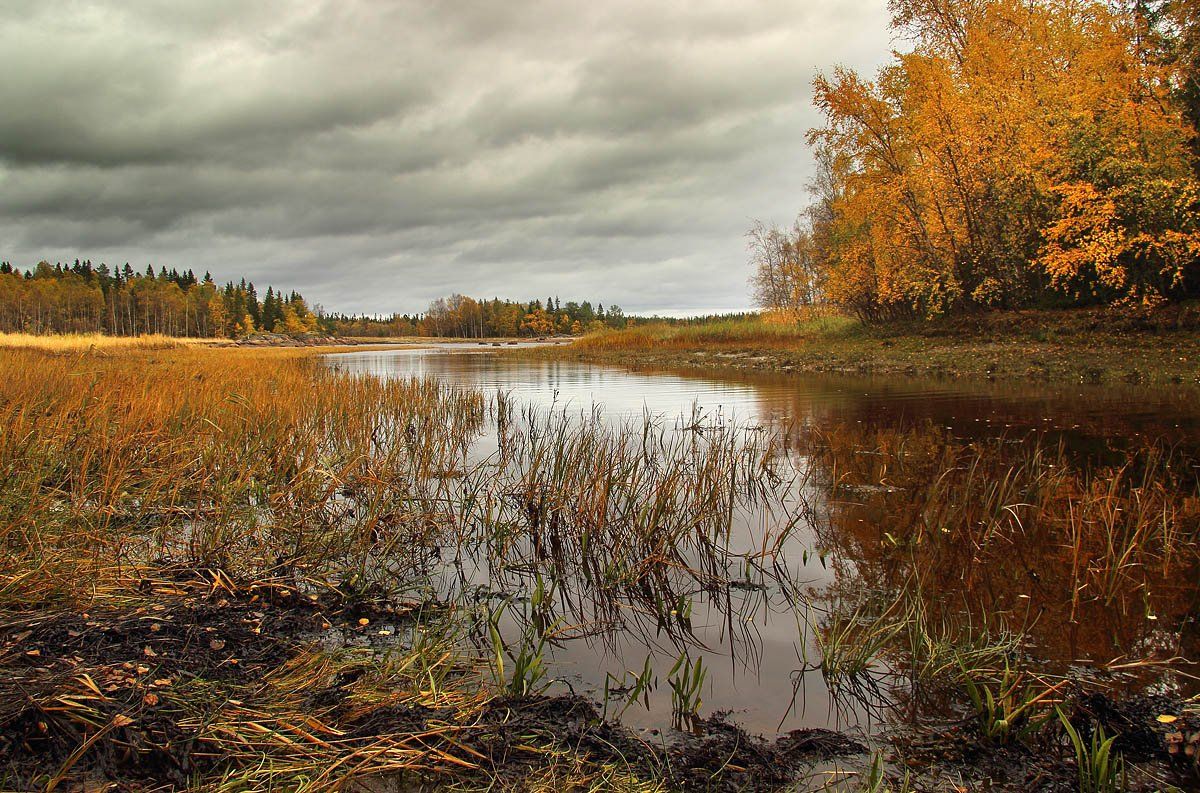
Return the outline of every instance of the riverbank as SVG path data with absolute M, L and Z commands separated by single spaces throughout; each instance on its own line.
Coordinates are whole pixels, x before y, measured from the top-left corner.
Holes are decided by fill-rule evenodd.
M 845 317 L 824 317 L 786 326 L 752 319 L 691 325 L 646 325 L 584 337 L 573 345 L 522 353 L 528 355 L 609 364 L 674 367 L 990 380 L 1023 380 L 1051 383 L 1129 383 L 1153 385 L 1195 384 L 1200 381 L 1200 307 L 1176 307 L 1159 312 L 1129 316 L 1106 310 L 1004 312 L 935 322 L 869 326 Z

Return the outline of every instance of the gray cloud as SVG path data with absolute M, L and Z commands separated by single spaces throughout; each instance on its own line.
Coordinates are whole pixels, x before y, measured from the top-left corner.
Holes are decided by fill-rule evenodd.
M 734 309 L 747 305 L 743 232 L 753 218 L 784 221 L 802 205 L 811 164 L 803 133 L 819 120 L 809 103 L 812 74 L 840 63 L 871 71 L 889 52 L 885 0 L 765 0 L 750 2 L 609 0 L 589 4 L 534 0 L 493 3 L 456 0 L 138 0 L 46 3 L 10 1 L 0 5 L 0 236 L 3 256 L 21 265 L 87 256 L 97 261 L 211 270 L 218 279 L 242 277 L 299 290 L 334 311 L 414 311 L 448 291 L 519 298 L 552 294 L 617 303 L 633 311 Z

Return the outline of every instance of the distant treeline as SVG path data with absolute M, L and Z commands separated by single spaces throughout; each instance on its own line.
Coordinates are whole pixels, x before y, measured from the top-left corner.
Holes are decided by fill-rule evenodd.
M 749 234 L 756 269 L 753 284 L 759 304 L 772 310 L 826 301 L 868 320 L 889 320 L 1001 308 L 1108 304 L 1127 308 L 1200 298 L 1200 3 L 1195 0 L 1141 0 L 1137 2 L 1030 0 L 889 0 L 894 37 L 911 43 L 911 50 L 896 53 L 872 78 L 841 67 L 814 80 L 815 101 L 825 123 L 808 133 L 820 166 L 811 189 L 815 200 L 790 229 L 758 225 Z
M 360 316 L 330 315 L 327 319 L 336 335 L 368 337 L 411 336 L 473 338 L 496 337 L 539 336 L 558 334 L 579 334 L 605 328 L 617 329 L 625 327 L 628 320 L 619 306 L 572 301 L 562 302 L 557 297 L 523 303 L 495 298 L 480 300 L 456 294 L 450 297 L 434 301 L 424 314 L 398 314 L 385 318 Z
M 525 303 L 499 299 L 477 300 L 458 294 L 434 301 L 424 314 L 397 314 L 387 318 L 326 314 L 319 306 L 311 308 L 300 294 L 268 287 L 264 296 L 246 279 L 219 286 L 208 272 L 198 278 L 193 271 L 149 267 L 139 274 L 128 263 L 118 269 L 77 260 L 71 265 L 40 263 L 25 271 L 0 261 L 0 332 L 55 333 L 104 333 L 112 335 L 161 334 L 175 336 L 240 338 L 260 331 L 296 336 L 306 334 L 373 337 L 410 336 L 479 338 L 579 334 L 595 330 L 624 328 L 629 320 L 618 306 L 546 298 Z
M 7 262 L 0 263 L 0 331 L 36 333 L 106 333 L 112 335 L 136 335 L 146 333 L 201 337 L 240 337 L 262 330 L 296 335 L 329 331 L 296 291 L 286 295 L 270 286 L 261 299 L 254 285 L 245 281 L 218 286 L 208 273 L 198 279 L 194 272 L 149 268 L 140 274 L 128 264 L 110 270 L 108 265 L 76 260 L 73 265 L 40 263 L 24 272 Z
M 726 322 L 747 322 L 759 319 L 763 315 L 758 312 L 729 312 L 723 313 L 678 317 L 654 315 L 632 316 L 628 318 L 628 326 L 660 325 L 685 327 L 690 326 L 703 326 Z

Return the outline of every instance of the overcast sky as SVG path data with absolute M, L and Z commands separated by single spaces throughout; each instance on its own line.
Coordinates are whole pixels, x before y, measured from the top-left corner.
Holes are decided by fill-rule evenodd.
M 812 76 L 839 63 L 871 71 L 888 56 L 886 0 L 591 0 L 413 0 L 116 0 L 110 3 L 32 0 L 0 0 L 0 256 L 24 268 L 43 258 L 211 270 L 218 280 L 242 277 L 300 291 L 329 310 L 368 313 L 422 310 L 432 298 L 454 292 L 525 299 L 549 295 L 619 304 L 630 312 L 731 310 L 748 306 L 745 231 L 753 219 L 784 222 L 804 204 L 812 163 L 803 134 L 819 120 L 810 104 Z

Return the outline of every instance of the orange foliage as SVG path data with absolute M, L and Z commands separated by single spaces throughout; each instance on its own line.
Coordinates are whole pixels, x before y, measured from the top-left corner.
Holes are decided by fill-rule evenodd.
M 821 259 L 825 297 L 868 318 L 940 314 L 960 306 L 1028 305 L 1052 291 L 1083 302 L 1173 299 L 1196 291 L 1200 192 L 1188 146 L 1193 134 L 1170 87 L 1180 82 L 1179 66 L 1149 49 L 1156 32 L 1139 11 L 1097 2 L 997 0 L 893 0 L 894 25 L 914 41 L 912 51 L 899 55 L 871 81 L 842 68 L 815 80 L 815 101 L 826 117 L 825 125 L 809 134 L 829 168 Z

